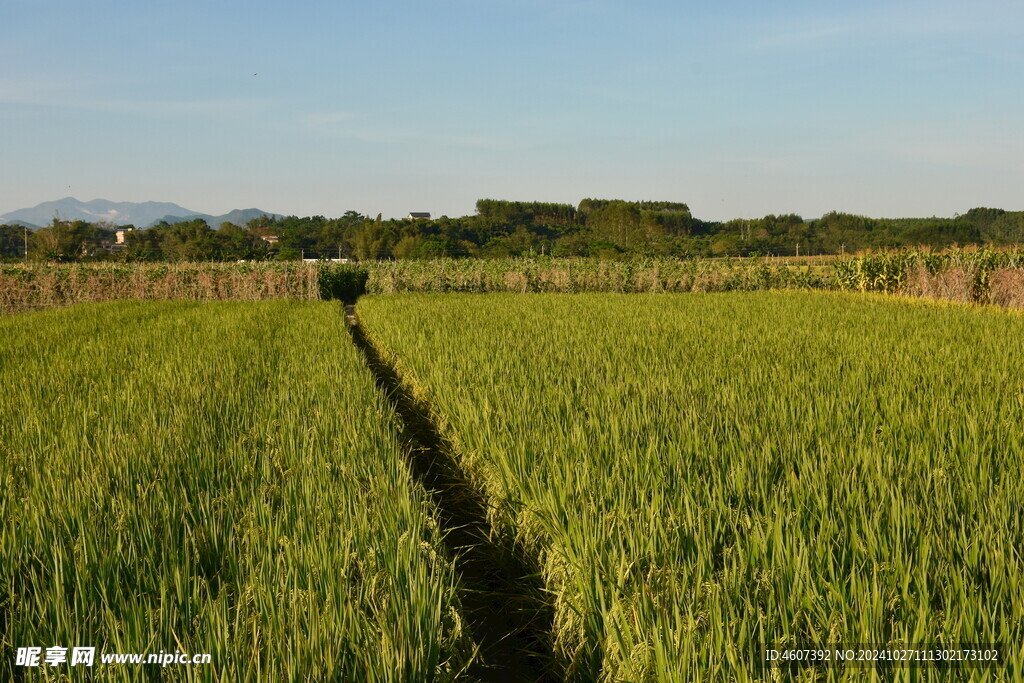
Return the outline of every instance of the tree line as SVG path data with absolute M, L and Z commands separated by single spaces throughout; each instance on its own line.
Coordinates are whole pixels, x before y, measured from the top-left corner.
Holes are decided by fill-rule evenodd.
M 54 220 L 50 226 L 34 230 L 15 225 L 0 226 L 0 258 L 60 261 L 104 260 L 139 261 L 228 261 L 320 259 L 374 260 L 449 257 L 495 258 L 539 254 L 612 258 L 632 256 L 664 256 L 687 257 L 836 254 L 883 248 L 981 245 L 1002 246 L 1024 244 L 1024 212 L 979 207 L 952 218 L 876 218 L 833 212 L 811 221 L 794 214 L 718 222 L 696 219 L 685 203 L 669 202 L 584 199 L 578 205 L 481 199 L 474 215 L 455 218 L 381 220 L 350 211 L 338 218 L 262 216 L 243 225 L 224 223 L 215 229 L 200 218 L 172 224 L 160 223 L 147 229 L 88 222 Z

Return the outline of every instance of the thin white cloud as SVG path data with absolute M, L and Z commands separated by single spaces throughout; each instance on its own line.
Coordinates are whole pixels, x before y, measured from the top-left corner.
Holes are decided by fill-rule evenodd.
M 204 115 L 209 116 L 232 115 L 269 105 L 269 101 L 262 98 L 209 98 L 192 100 L 103 98 L 90 95 L 82 95 L 79 88 L 71 84 L 55 82 L 41 83 L 37 82 L 21 83 L 0 81 L 0 104 L 102 112 L 160 116 L 185 116 Z
M 463 135 L 459 136 L 453 136 L 447 139 L 447 144 L 457 147 L 471 148 L 480 150 L 501 151 L 513 148 L 507 141 L 485 136 Z
M 299 115 L 295 120 L 300 127 L 316 135 L 384 146 L 448 147 L 498 151 L 512 148 L 507 141 L 491 136 L 435 130 L 414 129 L 400 125 L 389 127 L 367 122 L 367 117 L 351 111 L 315 111 Z
M 989 35 L 1020 36 L 1024 31 L 1024 10 L 1020 4 L 994 0 L 977 0 L 973 3 L 935 2 L 893 2 L 868 6 L 851 4 L 841 11 L 829 14 L 803 15 L 785 20 L 772 25 L 757 27 L 765 34 L 753 44 L 760 49 L 816 47 L 828 42 L 850 38 L 909 39 L 948 36 Z
M 205 115 L 215 116 L 224 115 L 232 115 L 252 111 L 256 108 L 268 106 L 272 101 L 262 98 L 210 98 L 212 99 L 189 100 L 117 100 L 89 103 L 108 111 L 120 111 L 137 114 Z
M 354 121 L 358 118 L 358 114 L 350 111 L 319 111 L 307 113 L 299 117 L 299 122 L 307 126 L 315 128 L 331 128 Z
M 410 130 L 366 129 L 348 131 L 341 136 L 366 143 L 424 148 L 440 148 L 447 147 L 488 151 L 503 151 L 513 149 L 513 145 L 506 140 L 480 135 L 455 134 L 444 131 L 420 132 Z
M 919 163 L 955 169 L 988 172 L 1000 171 L 1018 173 L 1024 170 L 1024 137 L 1003 135 L 995 131 L 1005 130 L 1005 125 L 990 129 L 983 125 L 975 126 L 968 130 L 960 130 L 937 126 L 917 126 L 883 131 L 877 134 L 874 144 L 877 154 L 910 163 Z

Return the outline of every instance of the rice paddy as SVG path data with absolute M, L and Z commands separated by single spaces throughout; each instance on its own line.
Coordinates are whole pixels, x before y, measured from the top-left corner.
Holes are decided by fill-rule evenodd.
M 340 303 L 271 301 L 255 303 L 124 303 L 89 305 L 0 318 L 0 530 L 0 680 L 30 674 L 109 680 L 169 677 L 175 680 L 261 681 L 276 680 L 445 680 L 454 678 L 471 656 L 461 625 L 455 577 L 424 495 L 408 475 L 390 411 L 342 325 Z M 15 649 L 90 646 L 103 653 L 209 652 L 212 665 L 169 667 L 106 665 L 28 669 L 16 666 Z
M 1017 312 L 857 293 L 773 291 L 705 294 L 387 294 L 359 299 L 357 339 L 383 361 L 438 435 L 438 444 L 408 443 L 410 426 L 347 332 L 338 302 L 290 300 L 235 302 L 151 301 L 92 303 L 0 318 L 0 679 L 69 676 L 73 679 L 474 681 L 483 655 L 472 635 L 475 615 L 462 601 L 487 581 L 468 589 L 447 517 L 465 492 L 424 489 L 414 461 L 445 459 L 483 502 L 481 545 L 519 556 L 538 573 L 553 619 L 547 639 L 552 678 L 585 681 L 691 681 L 1024 680 L 1024 508 L 1024 318 Z M 999 646 L 1002 665 L 956 672 L 898 667 L 768 669 L 758 657 L 764 647 L 839 644 Z M 108 652 L 209 652 L 210 666 L 27 669 L 14 663 L 17 648 L 82 645 Z M 525 595 L 493 597 L 529 610 Z M 437 496 L 456 500 L 440 515 Z
M 839 294 L 789 292 L 716 295 L 439 296 L 419 295 L 363 298 L 357 309 L 372 341 L 388 357 L 416 396 L 431 406 L 463 465 L 492 505 L 492 523 L 506 541 L 534 555 L 556 604 L 555 648 L 570 678 L 625 681 L 750 680 L 760 677 L 753 654 L 762 643 L 1001 643 L 1011 664 L 998 675 L 1020 679 L 1024 637 L 1021 549 L 1024 545 L 1021 466 L 1024 445 L 1024 318 L 1002 312 Z M 829 676 L 858 681 L 866 672 L 831 670 Z M 911 680 L 910 668 L 890 673 L 897 680 Z

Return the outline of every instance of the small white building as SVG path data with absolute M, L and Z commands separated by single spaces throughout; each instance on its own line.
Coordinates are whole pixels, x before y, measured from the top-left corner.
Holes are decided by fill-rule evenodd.
M 124 245 L 126 242 L 126 236 L 136 230 L 135 228 L 122 228 L 115 231 L 115 245 Z
M 407 219 L 424 219 L 429 220 L 432 215 L 428 212 L 410 212 L 407 217 Z

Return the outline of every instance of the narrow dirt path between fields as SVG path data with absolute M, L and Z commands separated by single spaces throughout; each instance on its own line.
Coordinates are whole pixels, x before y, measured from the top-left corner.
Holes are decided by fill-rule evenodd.
M 383 360 L 367 338 L 354 313 L 354 306 L 346 305 L 346 322 L 354 342 L 364 355 L 380 389 L 385 395 L 399 417 L 404 445 L 412 474 L 426 489 L 435 505 L 448 548 L 461 579 L 463 615 L 480 650 L 477 663 L 467 672 L 471 678 L 481 681 L 537 682 L 558 680 L 550 639 L 553 623 L 553 611 L 545 598 L 540 577 L 515 555 L 492 541 L 486 515 L 486 504 L 466 479 L 451 454 L 451 448 L 425 411 L 406 391 L 393 367 Z

